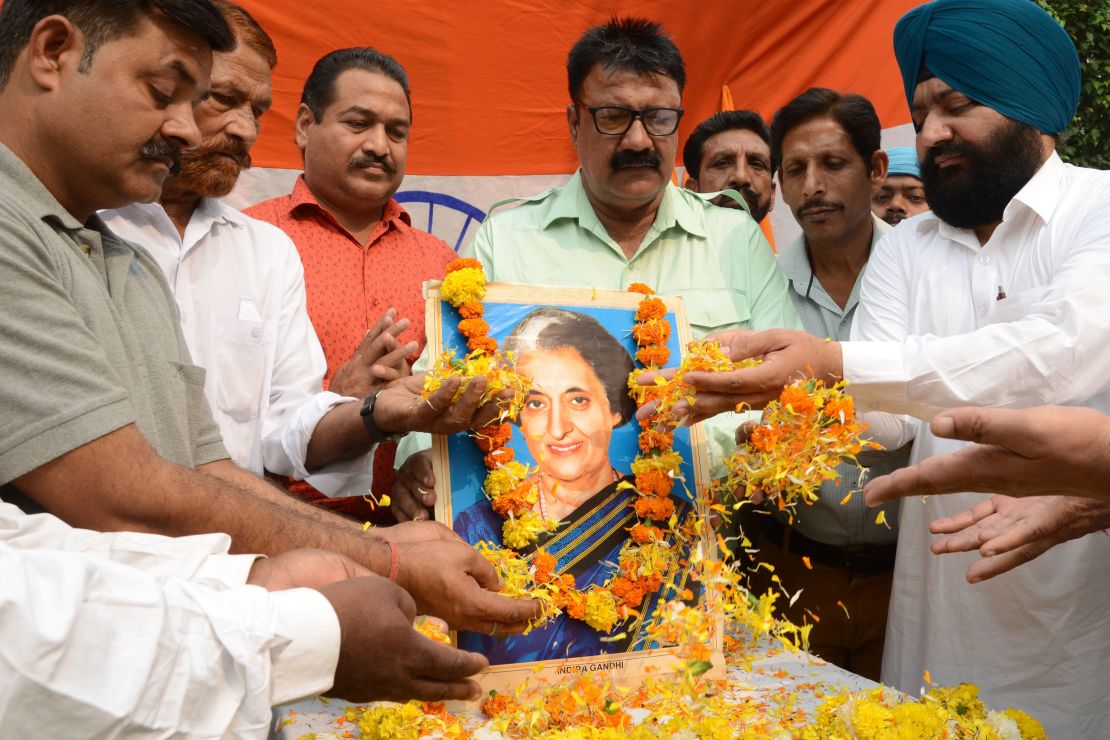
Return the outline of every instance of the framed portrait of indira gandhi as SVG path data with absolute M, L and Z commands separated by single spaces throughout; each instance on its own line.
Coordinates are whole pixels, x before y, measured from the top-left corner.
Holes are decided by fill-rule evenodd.
M 675 530 L 698 514 L 696 491 L 708 483 L 709 469 L 700 427 L 676 429 L 672 448 L 682 459 L 662 513 L 646 523 L 656 533 L 645 538 L 633 465 L 641 451 L 635 401 L 629 393 L 629 375 L 638 368 L 633 330 L 642 295 L 628 292 L 491 283 L 482 302 L 489 335 L 515 366 L 524 400 L 515 419 L 499 425 L 519 477 L 516 488 L 527 493 L 523 513 L 518 502 L 515 516 L 495 505 L 490 482 L 489 446 L 477 445 L 474 432 L 433 437 L 433 464 L 439 491 L 435 516 L 473 546 L 508 549 L 536 572 L 578 591 L 578 602 L 563 606 L 557 616 L 523 635 L 499 636 L 459 631 L 452 636 L 457 647 L 486 654 L 492 666 L 478 679 L 485 689 L 508 690 L 525 681 L 554 681 L 583 672 L 603 672 L 626 683 L 676 669 L 675 647 L 659 643 L 653 625 L 668 602 L 700 603 L 705 596 L 690 572 L 693 561 L 717 557 L 711 532 L 675 540 Z M 440 297 L 438 282 L 428 285 L 427 330 L 432 358 L 452 351 L 457 359 L 467 357 L 467 339 L 459 332 L 460 313 Z M 618 602 L 637 605 L 604 618 L 607 595 L 630 583 L 623 578 L 634 536 L 650 543 L 636 552 L 664 552 L 658 574 L 635 582 L 635 595 Z M 677 364 L 692 337 L 681 298 L 661 298 L 669 328 L 666 342 L 672 364 Z M 546 521 L 549 527 L 525 543 L 510 534 L 506 519 Z M 716 670 L 723 671 L 720 620 L 706 649 Z

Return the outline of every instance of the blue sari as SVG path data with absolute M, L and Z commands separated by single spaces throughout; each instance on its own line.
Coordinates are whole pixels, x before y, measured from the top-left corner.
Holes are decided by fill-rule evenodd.
M 471 632 L 458 632 L 458 647 L 484 654 L 493 665 L 602 655 L 655 648 L 644 632 L 659 604 L 672 599 L 686 587 L 697 593 L 696 584 L 689 581 L 689 567 L 675 567 L 666 575 L 663 586 L 656 592 L 647 596 L 639 607 L 640 613 L 616 625 L 610 635 L 623 637 L 613 640 L 585 623 L 564 614 L 525 635 L 497 637 Z M 618 491 L 619 482 L 614 482 L 585 502 L 567 517 L 554 532 L 542 536 L 536 544 L 520 552 L 529 562 L 539 548 L 557 558 L 556 574 L 572 573 L 579 589 L 584 590 L 593 585 L 601 586 L 617 572 L 620 549 L 628 542 L 628 531 L 637 521 L 633 506 L 636 494 L 627 487 Z M 453 529 L 470 544 L 484 541 L 501 544 L 503 519 L 492 510 L 488 501 L 482 500 L 455 517 Z M 677 518 L 681 521 L 692 511 L 690 504 L 675 498 Z M 679 560 L 688 561 L 688 551 Z

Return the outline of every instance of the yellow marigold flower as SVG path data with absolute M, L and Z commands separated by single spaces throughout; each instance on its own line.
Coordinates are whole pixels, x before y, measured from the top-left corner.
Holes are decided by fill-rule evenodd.
M 1002 714 L 1011 719 L 1016 723 L 1021 733 L 1022 740 L 1047 740 L 1047 734 L 1042 724 L 1032 716 L 1025 712 L 1014 708 L 1010 708 L 1003 711 Z
M 490 471 L 486 478 L 485 485 L 485 492 L 490 499 L 495 499 L 512 491 L 528 476 L 528 466 L 514 460 L 495 470 Z
M 854 708 L 851 714 L 851 724 L 857 738 L 861 740 L 879 740 L 889 737 L 894 725 L 894 716 L 891 709 L 877 702 L 871 701 L 860 701 Z
M 531 511 L 526 511 L 518 517 L 514 516 L 506 520 L 503 524 L 502 530 L 503 544 L 507 547 L 515 550 L 528 546 L 537 540 L 540 534 L 553 530 L 559 523 L 555 520 L 544 520 L 538 513 Z
M 619 619 L 616 607 L 616 601 L 612 593 L 606 589 L 591 589 L 586 596 L 585 616 L 584 621 L 596 630 L 603 632 L 610 632 Z
M 891 711 L 896 725 L 896 740 L 918 740 L 922 738 L 934 738 L 942 736 L 947 724 L 947 716 L 943 709 L 931 702 L 904 702 L 893 707 Z
M 362 713 L 358 720 L 357 726 L 363 738 L 374 740 L 418 740 L 424 733 L 421 720 L 425 714 L 414 701 L 401 705 L 375 707 Z
M 480 269 L 472 267 L 466 267 L 447 274 L 444 278 L 440 291 L 443 300 L 456 307 L 466 303 L 479 302 L 485 297 L 487 280 L 485 273 Z

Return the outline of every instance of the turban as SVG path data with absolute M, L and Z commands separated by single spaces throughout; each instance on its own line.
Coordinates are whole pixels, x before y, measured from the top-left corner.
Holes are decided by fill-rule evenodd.
M 916 151 L 914 147 L 896 147 L 887 150 L 889 160 L 888 175 L 898 176 L 899 175 L 909 175 L 921 180 L 921 173 Z
M 1069 36 L 1054 19 L 1031 0 L 934 0 L 904 14 L 894 28 L 894 46 L 908 101 L 912 107 L 913 92 L 923 68 L 966 96 L 1012 119 L 1029 124 L 1044 133 L 1054 134 L 1066 129 L 1076 110 L 1080 94 L 1081 78 L 1078 55 Z

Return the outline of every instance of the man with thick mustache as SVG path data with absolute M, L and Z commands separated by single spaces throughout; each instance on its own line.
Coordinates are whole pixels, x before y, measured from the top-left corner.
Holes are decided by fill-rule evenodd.
M 1057 403 L 1110 411 L 1110 290 L 1110 173 L 1066 165 L 1055 152 L 1056 136 L 1066 129 L 1078 105 L 1081 82 L 1079 59 L 1066 31 L 1035 3 L 1000 0 L 937 0 L 909 11 L 895 26 L 894 46 L 915 128 L 927 198 L 932 210 L 890 231 L 871 255 L 850 342 L 826 342 L 802 333 L 768 332 L 730 339 L 735 356 L 762 355 L 762 366 L 714 377 L 690 374 L 685 379 L 698 387 L 698 414 L 732 407 L 741 400 L 761 406 L 788 379 L 806 371 L 849 380 L 859 409 L 911 414 L 922 420 L 956 406 L 1023 407 Z M 926 668 L 937 683 L 975 681 L 990 706 L 1022 705 L 1042 721 L 1051 737 L 1110 737 L 1110 693 L 1099 677 L 1110 662 L 1110 585 L 1105 576 L 1110 540 L 1098 532 L 1110 525 L 1110 503 L 1065 497 L 989 498 L 979 493 L 903 500 L 898 550 L 883 666 L 883 680 L 905 691 L 916 692 Z M 912 462 L 955 450 L 965 443 L 937 436 L 919 422 L 909 421 L 906 434 L 917 433 Z
M 333 51 L 319 60 L 306 80 L 296 118 L 296 142 L 304 157 L 304 172 L 289 195 L 268 200 L 246 209 L 246 214 L 279 227 L 295 242 L 304 270 L 308 311 L 328 364 L 323 383 L 329 390 L 345 379 L 342 367 L 366 343 L 367 333 L 380 331 L 379 319 L 390 309 L 403 318 L 392 327 L 405 358 L 415 360 L 425 345 L 423 281 L 442 278 L 447 264 L 457 255 L 444 241 L 412 227 L 409 215 L 392 197 L 404 179 L 412 114 L 408 74 L 395 59 L 375 49 L 358 47 Z M 373 489 L 378 495 L 391 491 L 395 443 L 388 441 L 377 447 L 373 469 Z M 293 482 L 289 490 L 333 508 L 338 502 L 319 501 L 323 495 L 310 486 Z M 361 516 L 379 519 L 388 509 L 360 512 Z
M 687 181 L 686 186 L 695 192 L 714 193 L 728 189 L 736 190 L 742 197 L 755 221 L 760 224 L 773 208 L 776 190 L 771 159 L 771 137 L 766 123 L 755 110 L 730 110 L 719 112 L 699 124 L 688 138 L 683 148 L 683 163 L 686 169 Z M 714 203 L 723 207 L 742 208 L 741 204 L 724 193 L 712 199 Z
M 885 176 L 887 157 L 880 147 L 881 125 L 873 105 L 862 96 L 813 87 L 786 104 L 773 118 L 769 139 L 783 194 L 803 233 L 779 253 L 779 263 L 790 284 L 792 300 L 807 331 L 817 337 L 847 340 L 858 305 L 860 286 L 873 247 L 890 228 L 870 212 L 871 188 Z M 786 613 L 795 622 L 811 621 L 805 611 L 818 615 L 810 636 L 810 650 L 830 662 L 876 681 L 879 677 L 895 557 L 896 529 L 874 526 L 875 513 L 868 509 L 861 495 L 844 498 L 860 479 L 860 470 L 851 462 L 838 468 L 838 479 L 821 485 L 819 501 L 792 516 L 776 511 L 753 520 L 750 534 L 764 562 L 769 562 L 788 592 L 803 592 Z M 873 475 L 882 475 L 907 464 L 909 446 L 897 450 L 861 453 L 860 462 Z M 760 591 L 774 587 L 766 570 L 754 574 Z M 890 521 L 897 520 L 896 506 L 885 512 Z
M 402 321 L 385 328 L 390 316 L 368 336 L 365 345 L 330 392 L 320 392 L 325 360 L 306 311 L 303 272 L 295 247 L 280 229 L 241 214 L 217 200 L 232 190 L 241 170 L 250 165 L 250 150 L 259 135 L 261 118 L 271 103 L 271 71 L 278 59 L 270 37 L 243 8 L 222 2 L 217 4 L 236 33 L 239 45 L 232 51 L 213 55 L 212 92 L 194 111 L 203 139 L 197 147 L 182 152 L 169 148 L 180 167 L 165 183 L 158 203 L 136 204 L 99 214 L 116 234 L 143 246 L 161 266 L 179 307 L 182 329 L 194 361 L 206 368 L 205 390 L 225 444 L 235 464 L 258 475 L 268 472 L 304 479 L 314 470 L 313 483 L 332 492 L 369 490 L 371 475 L 370 438 L 357 426 L 339 426 L 345 433 L 327 434 L 340 405 L 356 403 L 408 369 L 402 358 L 415 347 L 399 347 L 395 335 L 407 325 Z
M 784 279 L 757 224 L 744 211 L 714 207 L 699 195 L 672 185 L 685 72 L 681 53 L 659 24 L 639 18 L 617 18 L 586 31 L 570 51 L 567 64 L 569 98 L 565 118 L 582 166 L 566 185 L 529 198 L 515 208 L 491 214 L 462 254 L 479 258 L 491 280 L 540 285 L 590 287 L 624 290 L 634 282 L 646 283 L 662 295 L 682 295 L 695 336 L 732 328 L 800 327 Z M 393 501 L 399 519 L 417 515 L 435 500 L 429 454 L 410 457 L 400 472 Z M 710 459 L 719 461 L 725 449 L 732 449 L 736 419 L 720 421 L 710 436 Z

